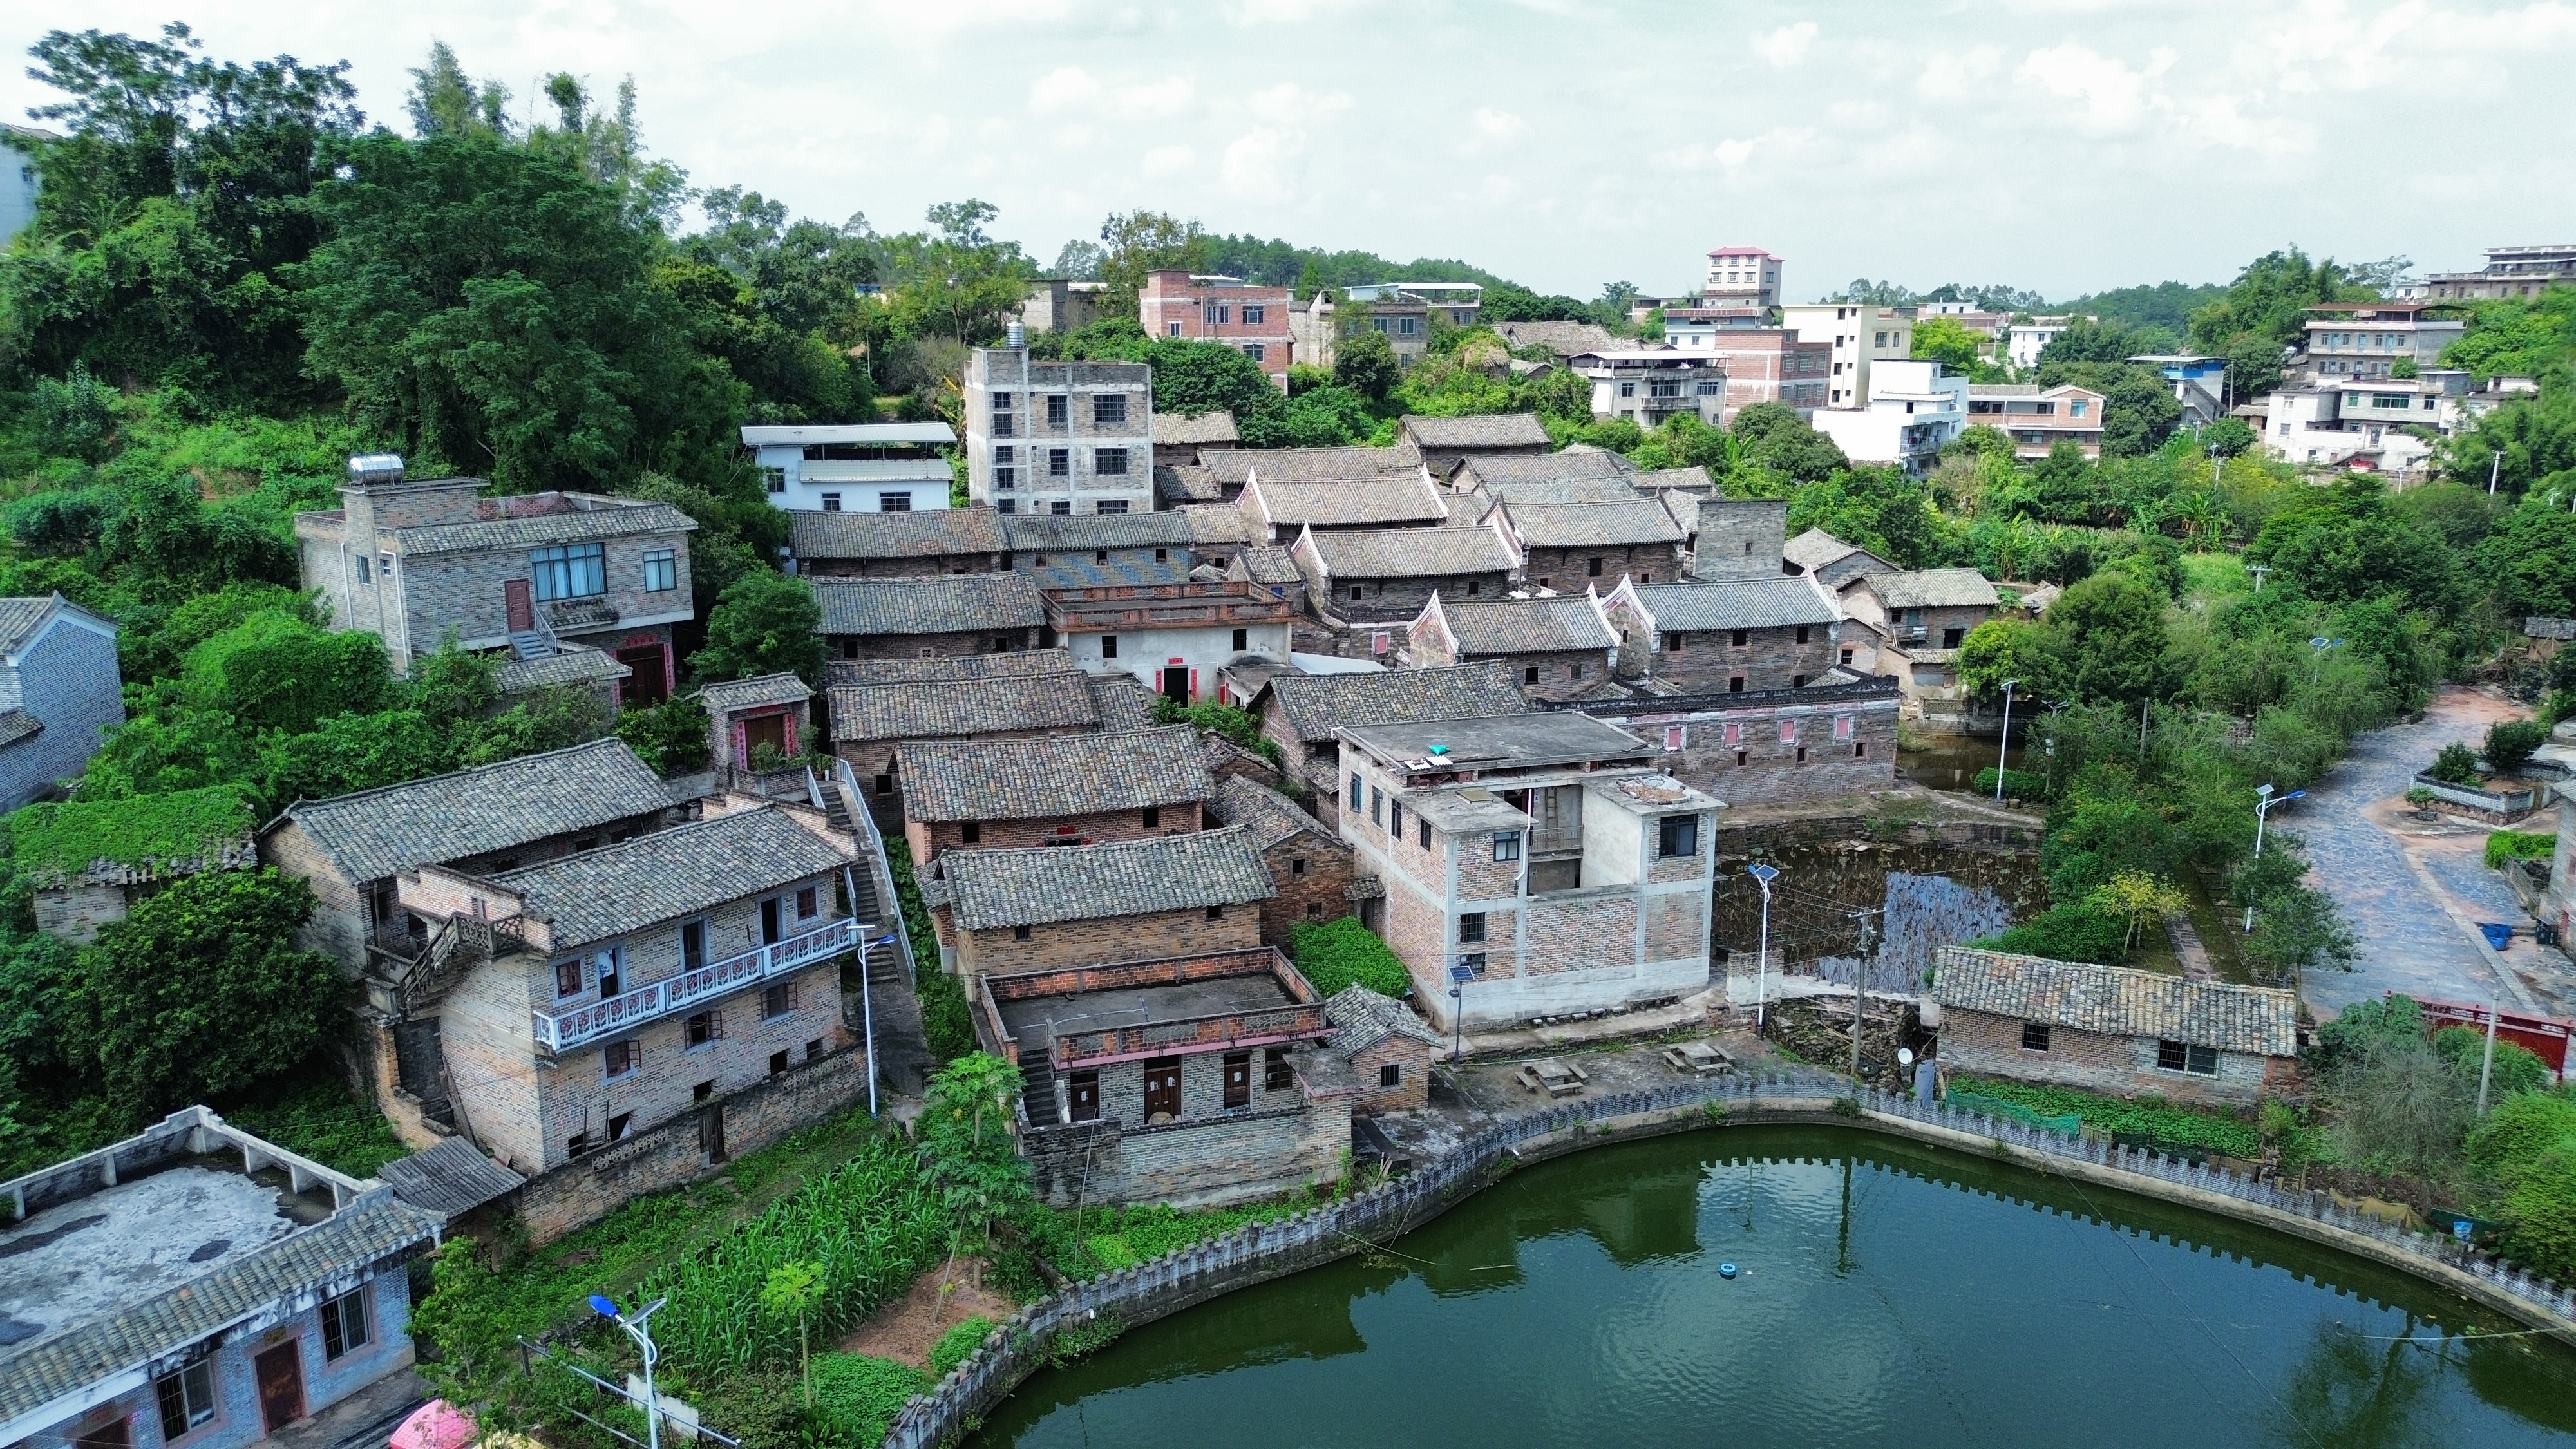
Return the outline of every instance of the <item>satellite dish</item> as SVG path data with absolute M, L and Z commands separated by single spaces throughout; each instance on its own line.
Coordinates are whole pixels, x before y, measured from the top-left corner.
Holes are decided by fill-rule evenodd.
M 1900 1066 L 1911 1066 L 1916 1059 L 1915 1054 L 1910 1048 L 1904 1048 L 1900 1047 L 1897 1053 L 1897 1060 Z

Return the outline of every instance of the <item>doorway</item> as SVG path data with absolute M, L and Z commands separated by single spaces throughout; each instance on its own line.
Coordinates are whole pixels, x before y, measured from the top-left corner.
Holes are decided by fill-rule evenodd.
M 708 1165 L 720 1164 L 727 1160 L 725 1137 L 724 1109 L 721 1103 L 707 1105 L 699 1114 L 699 1135 L 702 1152 Z
M 750 768 L 754 753 L 764 743 L 782 757 L 788 755 L 787 716 L 783 713 L 746 718 L 741 723 L 743 735 L 741 767 Z
M 514 634 L 531 632 L 535 628 L 529 581 L 513 579 L 503 582 L 507 632 Z
M 1190 704 L 1190 670 L 1185 666 L 1169 666 L 1162 670 L 1162 695 L 1174 704 L 1185 706 Z
M 258 1354 L 254 1359 L 255 1379 L 265 1430 L 272 1435 L 304 1416 L 304 1389 L 301 1372 L 300 1341 L 291 1339 Z
M 621 683 L 620 696 L 622 704 L 646 706 L 662 703 L 669 694 L 665 652 L 659 644 L 643 644 L 618 649 L 613 657 L 630 670 L 630 676 Z
M 763 945 L 775 945 L 783 939 L 782 898 L 772 897 L 760 901 L 760 917 Z
M 1177 1120 L 1181 1113 L 1181 1062 L 1177 1057 L 1147 1059 L 1143 1065 L 1145 1121 L 1149 1126 L 1159 1120 Z

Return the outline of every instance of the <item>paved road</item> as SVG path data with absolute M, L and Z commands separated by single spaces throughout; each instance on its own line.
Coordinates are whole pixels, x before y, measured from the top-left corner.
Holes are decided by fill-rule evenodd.
M 2304 837 L 2317 884 L 2337 900 L 2362 941 L 2354 972 L 2319 972 L 2306 981 L 2308 1001 L 2324 1015 L 2390 990 L 2449 999 L 2514 999 L 2485 953 L 2472 942 L 2419 872 L 2429 871 L 2471 919 L 2527 925 L 2529 920 L 2499 878 L 2484 869 L 2471 835 L 2453 847 L 2420 846 L 2413 856 L 2368 810 L 2403 794 L 2415 773 L 2452 739 L 2477 743 L 2489 722 L 2515 713 L 2499 699 L 2465 689 L 2444 688 L 2418 724 L 2394 726 L 2357 737 L 2348 756 L 2299 803 L 2276 810 L 2272 822 Z M 2517 950 L 2543 951 L 2517 941 Z

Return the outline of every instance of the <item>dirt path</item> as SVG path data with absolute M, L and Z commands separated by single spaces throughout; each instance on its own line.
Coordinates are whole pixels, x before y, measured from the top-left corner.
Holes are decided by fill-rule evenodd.
M 1002 1294 L 978 1285 L 979 1265 L 970 1260 L 960 1260 L 952 1272 L 941 1267 L 921 1276 L 903 1296 L 891 1302 L 837 1344 L 839 1350 L 893 1360 L 926 1369 L 930 1350 L 941 1334 L 967 1318 L 979 1315 L 998 1321 L 1016 1311 L 1017 1305 Z

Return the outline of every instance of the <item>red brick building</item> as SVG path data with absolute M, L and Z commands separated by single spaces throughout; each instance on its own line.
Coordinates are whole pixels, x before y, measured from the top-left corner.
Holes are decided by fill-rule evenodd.
M 1245 353 L 1285 392 L 1292 349 L 1290 326 L 1291 288 L 1252 285 L 1230 277 L 1193 275 L 1176 269 L 1151 272 L 1138 296 L 1140 326 L 1150 337 L 1223 342 Z

